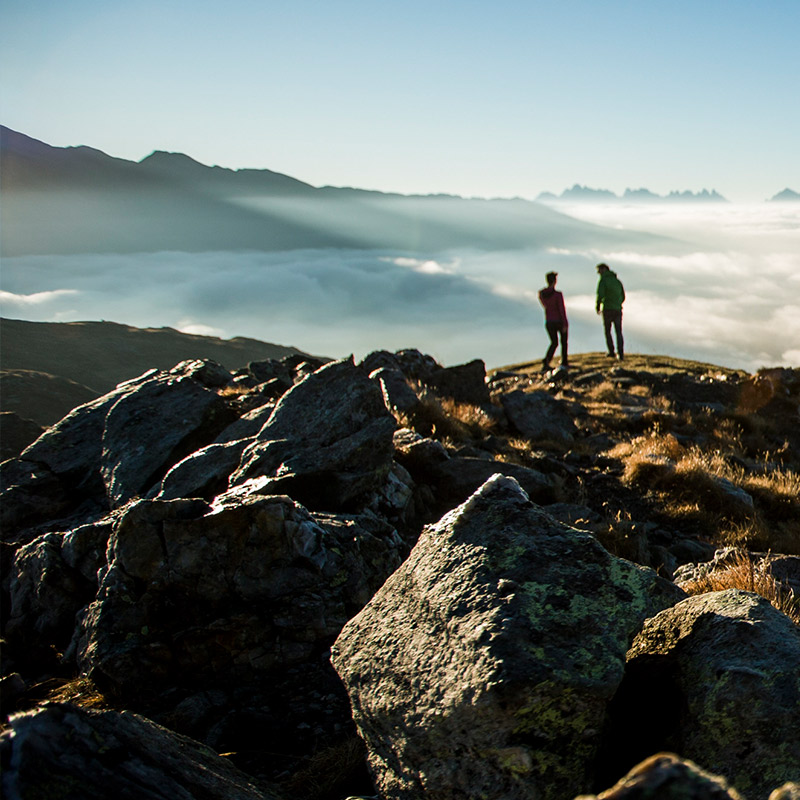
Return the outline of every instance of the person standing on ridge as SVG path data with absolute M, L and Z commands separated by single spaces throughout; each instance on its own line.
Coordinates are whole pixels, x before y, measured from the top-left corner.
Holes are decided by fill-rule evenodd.
M 543 360 L 543 371 L 550 369 L 550 362 L 557 347 L 560 335 L 561 351 L 561 367 L 566 369 L 568 365 L 568 324 L 563 294 L 555 289 L 557 273 L 549 271 L 546 275 L 547 286 L 539 292 L 539 299 L 545 311 L 545 326 L 550 339 L 550 345 Z
M 598 315 L 602 312 L 605 335 L 609 358 L 617 357 L 622 361 L 624 357 L 624 343 L 622 331 L 622 305 L 625 299 L 624 287 L 614 271 L 610 270 L 607 264 L 601 262 L 596 268 L 599 275 L 596 298 L 596 311 Z M 616 353 L 610 330 L 613 324 L 616 340 Z

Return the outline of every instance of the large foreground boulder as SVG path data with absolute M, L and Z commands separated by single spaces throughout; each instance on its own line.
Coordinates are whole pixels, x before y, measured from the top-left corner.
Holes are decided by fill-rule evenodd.
M 634 764 L 643 754 L 670 748 L 727 779 L 750 800 L 766 800 L 773 788 L 787 781 L 800 781 L 800 627 L 758 595 L 732 589 L 691 597 L 648 620 L 629 651 L 625 677 L 614 702 L 608 726 L 609 762 L 616 770 L 627 766 L 613 759 L 612 752 Z
M 183 691 L 237 686 L 261 682 L 274 670 L 300 663 L 330 646 L 346 620 L 356 613 L 400 562 L 401 541 L 390 525 L 373 517 L 334 517 L 330 523 L 320 522 L 286 496 L 261 496 L 251 484 L 218 497 L 211 506 L 202 500 L 141 501 L 130 506 L 115 526 L 108 543 L 108 559 L 97 594 L 85 615 L 78 654 L 79 666 L 99 685 L 126 699 L 146 700 L 177 686 Z
M 627 648 L 645 618 L 685 595 L 651 571 L 610 555 L 593 537 L 558 523 L 531 502 L 513 478 L 494 476 L 468 501 L 425 530 L 409 557 L 337 639 L 331 659 L 350 693 L 354 718 L 367 745 L 369 763 L 381 792 L 389 799 L 410 800 L 430 795 L 440 800 L 561 799 L 589 789 L 605 708 L 622 679 Z
M 278 796 L 266 786 L 259 786 L 225 759 L 191 739 L 181 736 L 131 712 L 91 712 L 68 705 L 53 704 L 29 713 L 13 715 L 0 739 L 0 758 L 2 762 L 2 794 L 9 800 L 28 798 L 57 798 L 61 800 L 106 800 L 110 798 L 136 798 L 140 800 L 175 800 L 179 798 L 202 798 L 206 800 L 278 800 Z

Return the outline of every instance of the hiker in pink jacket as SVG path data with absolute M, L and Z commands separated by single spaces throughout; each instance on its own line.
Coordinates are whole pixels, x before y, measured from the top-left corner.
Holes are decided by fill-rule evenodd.
M 550 361 L 557 347 L 559 336 L 561 344 L 561 368 L 568 368 L 568 324 L 563 294 L 555 289 L 557 273 L 549 271 L 546 275 L 547 287 L 539 291 L 539 299 L 545 310 L 546 329 L 550 339 L 550 345 L 543 360 L 543 371 L 550 369 Z

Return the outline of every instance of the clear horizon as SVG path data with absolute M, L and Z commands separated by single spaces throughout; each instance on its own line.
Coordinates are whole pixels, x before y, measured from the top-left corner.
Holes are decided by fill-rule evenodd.
M 545 190 L 557 194 L 576 184 L 616 192 L 645 187 L 654 192 L 715 190 L 732 202 L 761 202 L 789 187 L 800 192 L 800 105 L 793 101 L 800 61 L 795 39 L 800 26 L 800 4 L 793 0 L 757 4 L 744 0 L 710 0 L 704 4 L 573 0 L 559 4 L 513 1 L 427 4 L 412 0 L 400 7 L 350 0 L 331 6 L 301 0 L 291 5 L 235 0 L 225 5 L 181 0 L 168 6 L 145 0 L 116 5 L 80 0 L 67 5 L 6 0 L 0 9 L 0 122 L 54 146 L 87 145 L 137 162 L 156 149 L 183 153 L 211 167 L 270 169 L 316 185 L 348 186 L 407 194 L 449 193 L 470 197 L 536 197 Z

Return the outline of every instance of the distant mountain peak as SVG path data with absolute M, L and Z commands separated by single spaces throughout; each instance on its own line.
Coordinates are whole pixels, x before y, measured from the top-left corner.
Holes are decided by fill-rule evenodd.
M 769 202 L 800 202 L 800 194 L 788 188 L 787 188 L 770 198 Z

